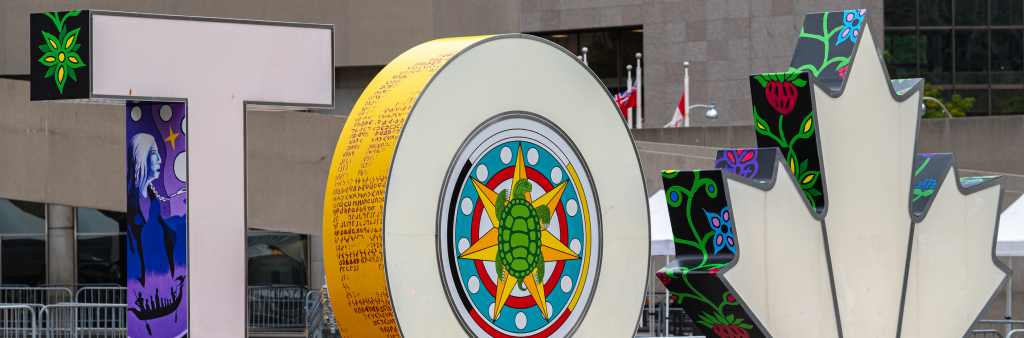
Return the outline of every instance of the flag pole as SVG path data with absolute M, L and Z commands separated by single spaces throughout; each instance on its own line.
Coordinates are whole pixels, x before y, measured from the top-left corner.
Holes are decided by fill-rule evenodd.
M 684 104 L 685 108 L 684 115 L 684 127 L 689 127 L 690 125 L 689 121 L 690 115 L 690 102 L 689 79 L 688 72 L 689 62 L 684 62 Z
M 638 52 L 635 55 L 637 59 L 637 67 L 636 65 L 637 73 L 636 79 L 637 85 L 637 98 L 636 119 L 635 124 L 636 128 L 643 128 L 642 97 L 642 73 L 641 60 L 642 54 Z
M 631 76 L 633 67 L 632 65 L 627 65 L 626 70 L 627 68 L 627 88 L 626 92 L 628 93 L 632 86 L 633 81 Z M 629 129 L 633 129 L 633 108 L 627 108 L 626 123 Z

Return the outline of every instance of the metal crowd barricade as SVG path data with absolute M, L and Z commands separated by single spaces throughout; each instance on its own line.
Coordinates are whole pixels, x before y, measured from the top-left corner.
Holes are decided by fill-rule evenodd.
M 9 287 L 5 286 L 0 288 L 0 303 L 7 304 L 53 304 L 73 301 L 72 294 L 69 288 L 61 287 Z
M 118 286 L 114 287 L 104 286 L 100 287 L 80 287 L 76 293 L 74 298 L 77 303 L 89 303 L 112 304 L 127 304 L 127 288 Z
M 97 304 L 63 303 L 44 306 L 38 316 L 39 337 L 49 338 L 116 337 L 127 337 L 126 322 L 127 304 Z
M 663 298 L 659 295 L 650 295 L 649 302 L 645 304 L 642 310 L 640 326 L 638 328 L 638 337 L 640 332 L 646 332 L 646 337 L 661 337 L 664 330 L 663 321 L 664 313 L 662 312 Z
M 1024 321 L 1020 320 L 981 320 L 971 333 L 969 338 L 1024 338 Z
M 305 287 L 257 286 L 251 286 L 247 288 L 248 301 L 248 327 L 259 329 L 302 328 L 306 327 L 306 302 L 305 298 L 307 291 Z
M 30 337 L 37 337 L 37 331 L 36 312 L 33 306 L 21 304 L 17 305 L 0 305 L 0 337 L 7 338 Z
M 340 332 L 337 327 L 330 304 L 329 295 L 324 291 L 310 291 L 307 295 L 307 300 L 312 300 L 307 311 L 306 324 L 306 334 L 308 338 L 341 338 Z

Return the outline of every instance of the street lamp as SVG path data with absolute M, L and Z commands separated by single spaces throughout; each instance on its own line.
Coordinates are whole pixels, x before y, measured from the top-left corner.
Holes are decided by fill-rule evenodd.
M 715 108 L 715 103 L 712 102 L 710 105 L 705 105 L 697 104 L 688 106 L 687 108 L 699 107 L 708 108 L 708 109 L 705 116 L 711 121 L 717 120 L 718 114 Z
M 686 105 L 684 115 L 684 127 L 689 127 L 690 108 L 697 107 L 709 108 L 705 116 L 711 121 L 717 120 L 718 114 L 714 107 L 713 101 L 710 105 L 694 104 L 690 104 L 689 78 L 688 73 L 689 62 L 684 62 L 684 97 L 684 104 Z

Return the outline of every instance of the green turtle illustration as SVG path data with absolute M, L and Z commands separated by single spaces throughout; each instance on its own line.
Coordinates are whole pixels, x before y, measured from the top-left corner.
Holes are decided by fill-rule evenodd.
M 495 260 L 498 278 L 504 283 L 505 272 L 519 280 L 518 286 L 520 290 L 526 291 L 523 280 L 527 276 L 533 272 L 536 283 L 542 282 L 544 274 L 544 261 L 541 249 L 541 233 L 550 222 L 551 214 L 547 206 L 543 205 L 535 208 L 530 201 L 526 199 L 526 193 L 532 192 L 532 184 L 526 179 L 520 179 L 513 184 L 511 200 L 508 200 L 508 193 L 507 189 L 501 191 L 498 195 L 495 208 L 499 224 L 498 252 Z

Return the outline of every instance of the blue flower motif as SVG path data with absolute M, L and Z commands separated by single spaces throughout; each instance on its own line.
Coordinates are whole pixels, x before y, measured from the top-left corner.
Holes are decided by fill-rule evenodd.
M 861 9 L 859 10 L 850 10 L 844 11 L 843 21 L 844 27 L 840 33 L 836 43 L 836 45 L 848 39 L 854 43 L 857 41 L 866 10 L 867 9 Z
M 720 213 L 710 213 L 705 210 L 704 211 L 715 234 L 712 240 L 715 248 L 715 255 L 724 248 L 726 248 L 735 254 L 735 240 L 731 228 L 731 216 L 728 209 L 728 205 L 722 209 Z

